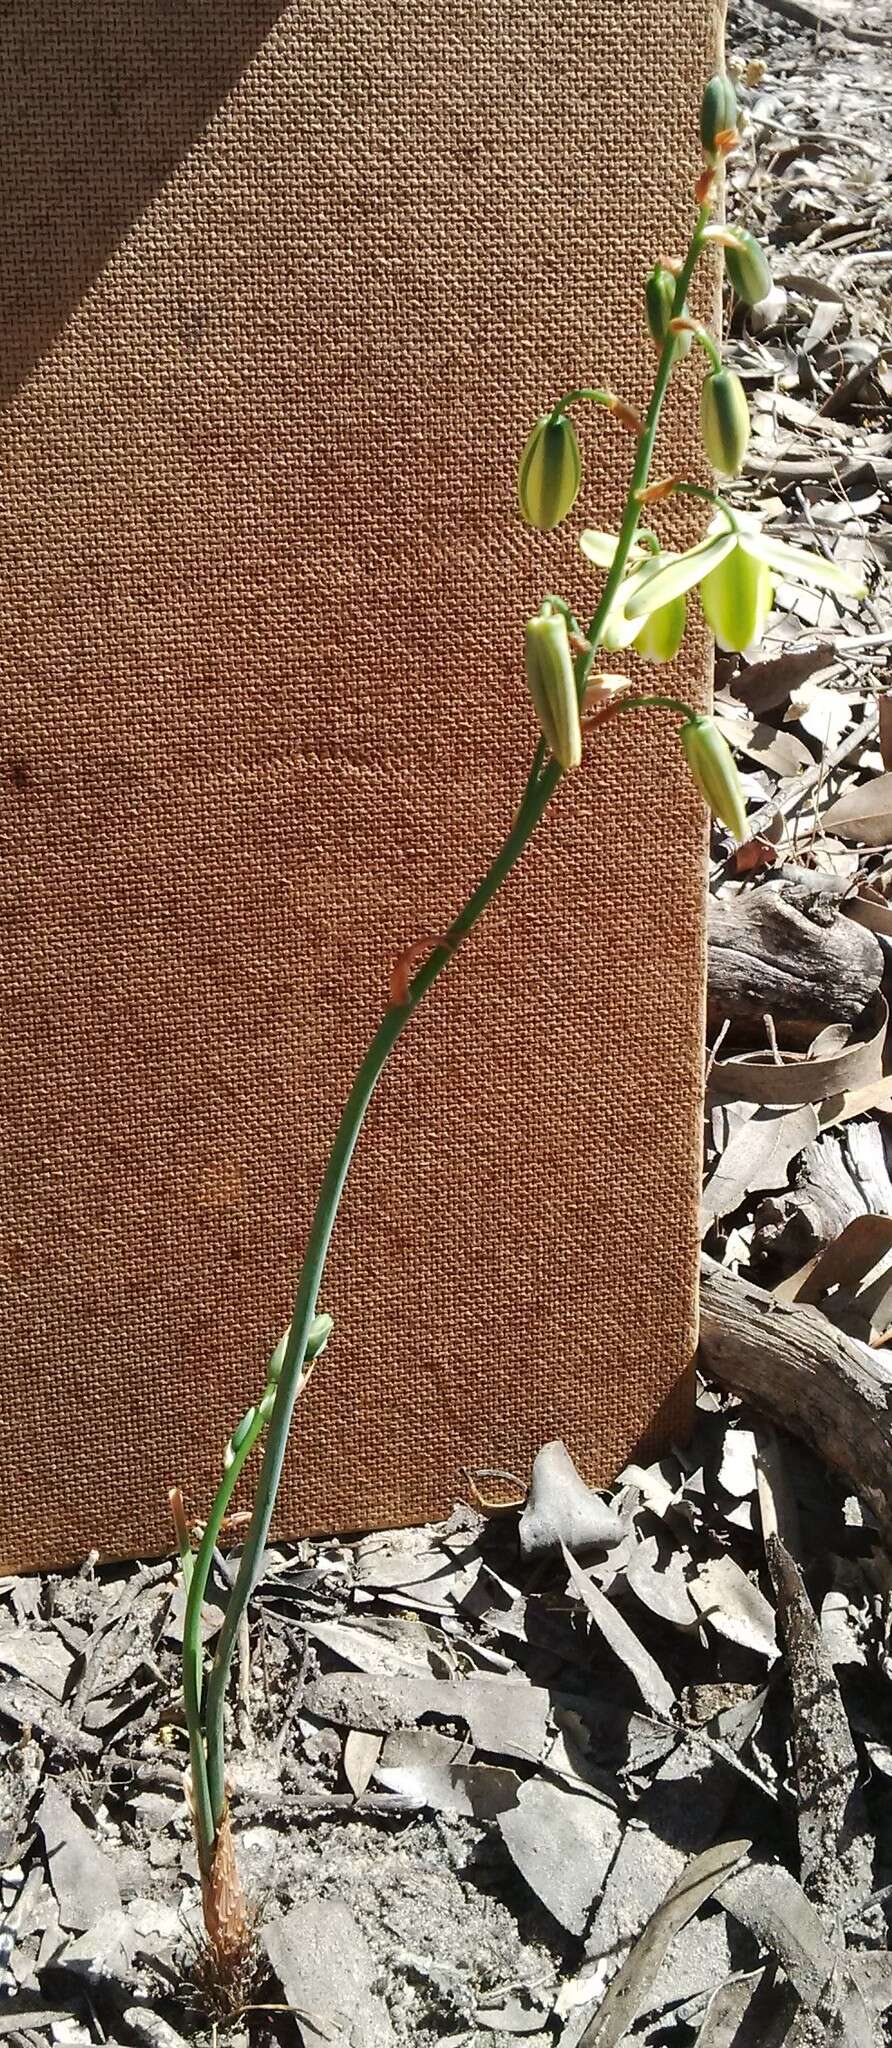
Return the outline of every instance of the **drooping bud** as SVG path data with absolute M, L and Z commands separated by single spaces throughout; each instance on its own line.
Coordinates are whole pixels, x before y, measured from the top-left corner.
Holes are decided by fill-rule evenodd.
M 565 772 L 578 768 L 582 757 L 582 738 L 577 690 L 571 650 L 565 621 L 560 614 L 543 612 L 527 622 L 525 633 L 525 665 L 528 686 L 542 732 L 551 753 Z
M 695 715 L 681 725 L 679 735 L 688 766 L 699 790 L 713 815 L 722 822 L 738 841 L 746 840 L 748 830 L 744 798 L 732 752 L 712 719 L 704 715 Z
M 708 459 L 719 474 L 729 477 L 738 474 L 750 439 L 750 418 L 743 386 L 735 372 L 723 366 L 707 373 L 702 386 L 700 414 L 702 440 Z
M 645 287 L 645 301 L 647 325 L 652 339 L 658 347 L 662 347 L 665 342 L 674 310 L 674 303 L 677 281 L 672 271 L 664 264 L 656 263 L 649 275 Z M 676 352 L 678 356 L 689 354 L 692 343 L 691 333 L 678 333 Z
M 644 662 L 665 663 L 675 658 L 683 640 L 687 621 L 687 598 L 682 594 L 646 616 L 634 643 L 635 652 Z
M 700 134 L 703 150 L 710 162 L 715 162 L 720 155 L 719 138 L 736 128 L 737 118 L 737 100 L 733 83 L 723 74 L 715 75 L 707 84 L 702 95 L 700 115 Z
M 747 305 L 754 306 L 767 297 L 772 289 L 773 281 L 768 263 L 760 244 L 748 230 L 734 228 L 733 239 L 725 243 L 725 260 L 727 272 L 735 293 Z
M 537 420 L 524 449 L 518 472 L 518 497 L 521 514 L 528 525 L 540 531 L 549 531 L 561 523 L 571 510 L 580 489 L 581 477 L 581 456 L 575 425 L 565 412 L 556 418 L 546 413 Z
M 773 603 L 774 594 L 771 576 L 765 565 L 749 555 L 738 545 L 704 577 L 699 588 L 703 612 L 719 646 L 726 651 L 744 652 L 760 640 Z

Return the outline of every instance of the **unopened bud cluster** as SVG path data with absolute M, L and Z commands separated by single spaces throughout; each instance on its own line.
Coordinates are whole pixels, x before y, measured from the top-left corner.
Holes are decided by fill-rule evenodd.
M 269 1421 L 275 1401 L 278 1384 L 282 1374 L 290 1331 L 290 1324 L 273 1351 L 267 1366 L 267 1379 L 260 1401 L 249 1408 L 232 1431 L 225 1449 L 223 1461 L 224 1471 L 230 1471 L 239 1452 L 259 1435 L 261 1427 Z M 305 1381 L 312 1366 L 325 1349 L 334 1326 L 333 1319 L 328 1313 L 318 1313 L 311 1323 L 304 1354 L 303 1375 Z
M 582 536 L 582 551 L 596 567 L 614 575 L 609 603 L 597 616 L 596 644 L 613 654 L 631 648 L 645 662 L 668 663 L 678 654 L 686 629 L 689 593 L 699 584 L 703 614 L 722 647 L 746 650 L 760 637 L 773 601 L 772 551 L 717 498 L 717 518 L 702 541 L 679 556 L 649 533 L 622 539 L 588 529 Z M 737 475 L 744 461 L 750 437 L 749 411 L 741 378 L 723 362 L 718 344 L 691 316 L 686 298 L 697 255 L 709 244 L 723 246 L 733 292 L 746 305 L 757 305 L 771 290 L 771 275 L 763 250 L 750 232 L 708 223 L 720 165 L 738 143 L 736 93 L 728 77 L 710 78 L 701 97 L 700 136 L 706 163 L 695 192 L 700 217 L 688 259 L 662 259 L 653 265 L 644 287 L 644 316 L 648 332 L 661 357 L 660 391 L 671 368 L 690 353 L 695 339 L 709 357 L 701 385 L 699 417 L 703 448 L 714 471 L 723 479 Z M 562 772 L 580 767 L 584 729 L 580 711 L 593 703 L 589 689 L 592 654 L 563 601 L 548 599 L 525 627 L 525 676 L 544 742 Z M 568 409 L 582 399 L 594 399 L 639 436 L 643 431 L 631 405 L 599 389 L 576 389 L 537 420 L 522 452 L 517 485 L 521 516 L 530 527 L 548 534 L 565 520 L 579 498 L 583 476 L 580 443 Z M 744 806 L 730 750 L 712 721 L 690 711 L 681 728 L 682 747 L 695 780 L 716 816 L 740 837 L 746 832 Z M 642 507 L 686 486 L 681 478 L 648 485 L 646 463 L 643 484 L 636 473 L 635 493 Z M 608 676 L 600 681 L 599 714 L 614 703 L 614 685 Z M 617 710 L 631 708 L 630 687 L 623 678 L 615 700 Z M 622 576 L 615 577 L 616 547 L 622 547 Z M 666 707 L 676 700 L 656 699 Z

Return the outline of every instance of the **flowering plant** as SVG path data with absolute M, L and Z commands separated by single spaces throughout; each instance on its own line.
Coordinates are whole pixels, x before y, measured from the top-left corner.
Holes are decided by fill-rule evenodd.
M 414 1013 L 519 860 L 564 776 L 581 769 L 586 739 L 609 719 L 649 707 L 673 717 L 684 758 L 710 809 L 738 839 L 746 834 L 745 805 L 731 753 L 710 717 L 672 695 L 636 690 L 626 678 L 595 669 L 598 655 L 632 648 L 648 662 L 670 662 L 685 633 L 689 595 L 698 588 L 705 617 L 723 646 L 744 649 L 758 639 L 772 602 L 774 576 L 797 578 L 826 589 L 858 592 L 854 578 L 816 555 L 785 546 L 700 484 L 675 477 L 652 484 L 650 473 L 663 402 L 674 370 L 698 346 L 708 357 L 699 399 L 704 451 L 721 476 L 736 474 L 746 451 L 750 425 L 743 389 L 712 337 L 689 316 L 688 294 L 699 259 L 714 241 L 725 246 L 734 287 L 745 300 L 763 296 L 771 282 L 765 258 L 752 237 L 712 224 L 718 172 L 736 140 L 736 99 L 729 80 L 719 76 L 707 85 L 700 114 L 705 166 L 697 183 L 695 223 L 683 258 L 654 266 L 643 293 L 646 322 L 658 353 L 651 398 L 643 420 L 608 388 L 584 385 L 563 396 L 535 422 L 520 459 L 518 493 L 521 515 L 532 528 L 551 531 L 567 518 L 582 488 L 582 455 L 573 415 L 582 404 L 599 406 L 634 436 L 634 454 L 622 518 L 615 536 L 586 528 L 579 541 L 584 556 L 605 578 L 591 619 L 583 628 L 564 599 L 549 594 L 524 630 L 525 673 L 540 732 L 524 788 L 502 847 L 440 939 L 411 947 L 394 962 L 387 1005 L 348 1096 L 326 1167 L 296 1288 L 291 1322 L 269 1361 L 262 1391 L 229 1437 L 220 1481 L 196 1548 L 178 1488 L 171 1493 L 186 1592 L 183 1646 L 183 1689 L 190 1753 L 188 1792 L 194 1820 L 207 1934 L 217 1976 L 237 1976 L 251 1943 L 250 1919 L 239 1887 L 232 1845 L 225 1770 L 224 1711 L 232 1656 L 242 1618 L 262 1568 L 295 1403 L 330 1337 L 333 1321 L 317 1307 L 327 1252 L 350 1162 L 374 1088 L 390 1054 Z M 252 1451 L 265 1443 L 247 1533 L 210 1669 L 206 1671 L 201 1632 L 202 1602 L 235 1487 Z M 712 518 L 704 536 L 684 552 L 670 551 L 642 521 L 645 510 L 682 491 L 708 502 Z

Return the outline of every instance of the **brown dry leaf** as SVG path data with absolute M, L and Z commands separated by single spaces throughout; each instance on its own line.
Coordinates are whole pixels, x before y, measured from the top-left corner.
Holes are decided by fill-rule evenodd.
M 882 1114 L 892 1114 L 892 1078 L 880 1073 L 876 1079 L 847 1090 L 837 1096 L 831 1097 L 821 1104 L 819 1110 L 821 1129 L 826 1130 L 845 1123 L 870 1111 L 876 1110 Z
M 35 1820 L 44 1840 L 49 1878 L 58 1905 L 60 1924 L 65 1930 L 86 1931 L 104 1917 L 110 1917 L 121 1909 L 121 1893 L 113 1860 L 74 1812 L 67 1796 L 52 1780 L 47 1785 Z
M 892 911 L 880 893 L 868 884 L 861 884 L 855 896 L 847 901 L 844 907 L 846 915 L 866 929 L 882 936 L 892 937 Z
M 498 1813 L 498 1827 L 510 1856 L 532 1890 L 556 1920 L 572 1934 L 581 1935 L 621 1842 L 622 1824 L 615 1803 L 587 1789 L 578 1791 L 540 1777 L 529 1780 L 519 1788 L 516 1804 Z
M 735 1131 L 702 1194 L 701 1220 L 704 1231 L 719 1217 L 733 1214 L 749 1194 L 786 1188 L 791 1160 L 815 1140 L 819 1127 L 817 1112 L 809 1103 L 789 1111 L 760 1108 Z
M 578 2048 L 619 2048 L 650 1993 L 673 1939 L 749 1854 L 751 1843 L 740 1840 L 716 1845 L 692 1860 L 651 1918 L 628 1957 L 610 1983 L 579 2041 Z
M 839 1097 L 851 1090 L 877 1086 L 882 1080 L 882 1061 L 889 1015 L 884 997 L 876 995 L 866 1009 L 864 1034 L 841 1050 L 822 1056 L 785 1052 L 780 1063 L 755 1054 L 733 1055 L 713 1063 L 710 1075 L 710 1095 L 717 1101 L 746 1100 L 766 1106 L 820 1105 L 829 1097 Z
M 521 1556 L 527 1558 L 559 1554 L 564 1543 L 575 1553 L 610 1547 L 622 1541 L 627 1531 L 621 1520 L 583 1480 L 563 1443 L 559 1439 L 542 1446 L 533 1463 L 528 1498 L 519 1520 L 518 1531 Z
M 892 1216 L 866 1214 L 853 1219 L 810 1265 L 808 1276 L 804 1278 L 794 1298 L 803 1303 L 816 1304 L 829 1289 L 837 1286 L 856 1287 L 886 1254 L 892 1250 Z
M 766 837 L 755 837 L 739 844 L 733 851 L 728 864 L 728 872 L 735 877 L 740 877 L 757 872 L 761 868 L 775 865 L 778 858 L 778 848 Z
M 762 716 L 766 711 L 777 708 L 810 677 L 834 665 L 838 657 L 831 643 L 819 643 L 802 649 L 794 645 L 786 649 L 779 656 L 744 667 L 732 685 L 733 694 L 756 716 Z
M 808 748 L 792 733 L 776 730 L 765 722 L 751 723 L 724 710 L 716 710 L 715 722 L 732 748 L 784 779 L 794 778 L 813 767 L 813 758 Z
M 396 2036 L 377 1988 L 378 1967 L 358 1923 L 344 1900 L 333 1898 L 309 1898 L 300 1901 L 281 1917 L 267 1919 L 262 1930 L 263 1945 L 285 1994 L 288 2008 L 298 2017 L 304 2048 L 367 2048 L 391 2048 Z
M 892 1276 L 886 1264 L 892 1252 L 892 1215 L 866 1214 L 852 1220 L 824 1250 L 784 1284 L 783 1295 L 784 1300 L 816 1305 L 831 1289 L 838 1288 L 850 1307 L 869 1327 L 871 1345 L 878 1346 L 888 1341 L 892 1319 Z
M 343 1754 L 343 1764 L 344 1774 L 355 1797 L 359 1799 L 368 1787 L 383 1746 L 383 1737 L 360 1730 L 351 1730 L 346 1737 Z
M 517 1805 L 519 1781 L 517 1773 L 503 1766 L 477 1763 L 469 1743 L 427 1728 L 388 1735 L 374 1770 L 375 1779 L 387 1789 L 404 1795 L 422 1807 L 464 1815 L 485 1823 Z
M 729 1554 L 706 1560 L 689 1583 L 689 1592 L 703 1619 L 722 1637 L 773 1661 L 778 1655 L 774 1611 L 760 1590 Z
M 874 846 L 884 846 L 892 842 L 892 771 L 886 771 L 845 792 L 824 812 L 823 823 L 826 830 L 842 839 Z
M 563 1556 L 568 1570 L 570 1586 L 579 1596 L 596 1626 L 611 1650 L 628 1672 L 652 1712 L 665 1719 L 671 1718 L 676 1704 L 673 1691 L 656 1662 L 618 1611 L 580 1568 L 567 1548 L 563 1545 Z
M 454 1682 L 418 1676 L 386 1677 L 349 1672 L 332 1672 L 309 1682 L 304 1693 L 304 1710 L 324 1722 L 384 1734 L 409 1727 L 423 1716 L 467 1723 L 475 1746 L 484 1751 L 538 1761 L 544 1753 L 548 1739 L 550 1698 L 546 1688 L 529 1684 L 519 1675 L 501 1677 L 480 1672 Z

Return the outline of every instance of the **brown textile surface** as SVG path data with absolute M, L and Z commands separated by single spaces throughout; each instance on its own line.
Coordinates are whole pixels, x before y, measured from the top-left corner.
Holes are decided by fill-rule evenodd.
M 192 1513 L 206 1512 L 223 1445 L 289 1315 L 293 1278 L 336 1118 L 403 945 L 441 929 L 502 840 L 535 738 L 522 680 L 519 623 L 548 587 L 586 604 L 597 585 L 568 532 L 538 540 L 521 529 L 513 500 L 516 453 L 542 400 L 598 374 L 641 403 L 653 362 L 639 310 L 645 266 L 680 244 L 692 215 L 697 99 L 715 44 L 703 0 L 647 0 L 635 10 L 557 0 L 276 4 L 237 0 L 178 10 L 166 0 L 35 0 L 4 22 L 2 154 L 4 430 L 0 610 L 3 677 L 2 1379 L 5 1562 L 16 1566 L 171 1547 L 165 1491 L 180 1480 Z M 557 801 L 523 866 L 412 1025 L 376 1096 L 346 1194 L 324 1289 L 336 1336 L 299 1409 L 277 1524 L 282 1533 L 438 1516 L 464 1488 L 462 1466 L 527 1470 L 541 1440 L 559 1434 L 591 1479 L 687 1423 L 693 1334 L 702 966 L 701 817 L 665 726 L 650 716 L 607 733 Z M 585 421 L 584 521 L 614 524 L 632 442 L 601 413 Z M 696 462 L 696 366 L 687 366 L 657 469 Z M 694 636 L 674 681 L 703 691 L 704 645 Z

